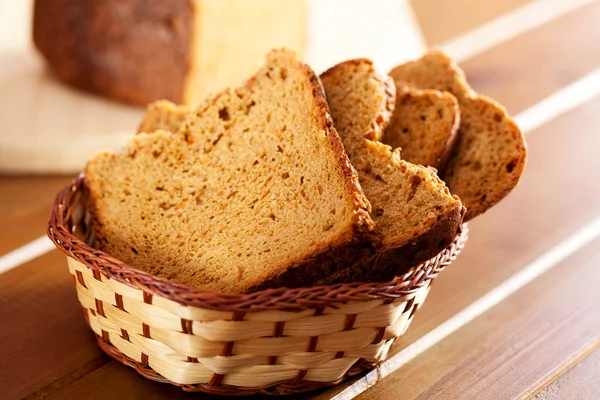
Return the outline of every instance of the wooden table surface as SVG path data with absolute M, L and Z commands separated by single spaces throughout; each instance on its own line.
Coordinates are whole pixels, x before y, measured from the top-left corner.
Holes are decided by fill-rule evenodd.
M 290 399 L 318 398 L 401 399 L 600 399 L 600 177 L 600 134 L 600 54 L 597 44 L 600 40 L 600 0 L 516 0 L 504 1 L 450 0 L 413 0 L 414 10 L 429 46 L 444 48 L 457 57 L 475 89 L 503 103 L 525 130 L 531 155 L 521 185 L 498 206 L 471 223 L 470 241 L 457 261 L 441 274 L 407 333 L 396 344 L 389 359 L 378 369 L 330 389 Z M 168 385 L 147 381 L 102 353 L 86 327 L 63 254 L 33 241 L 44 235 L 46 220 L 54 194 L 74 177 L 20 177 L 0 176 L 0 284 L 0 398 L 112 399 L 213 398 L 202 394 L 190 395 Z M 42 254 L 33 258 L 32 247 Z

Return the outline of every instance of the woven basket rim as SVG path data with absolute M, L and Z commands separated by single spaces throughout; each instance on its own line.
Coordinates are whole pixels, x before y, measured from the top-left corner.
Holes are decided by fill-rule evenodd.
M 70 228 L 64 225 L 68 222 L 74 197 L 84 191 L 83 173 L 59 192 L 52 207 L 48 223 L 47 234 L 56 247 L 68 256 L 107 277 L 150 294 L 163 297 L 183 305 L 222 311 L 245 312 L 254 312 L 270 310 L 295 311 L 310 308 L 336 307 L 336 304 L 377 298 L 391 299 L 410 295 L 424 285 L 454 260 L 463 247 L 468 237 L 468 228 L 465 223 L 450 246 L 431 259 L 388 282 L 354 282 L 304 288 L 283 288 L 268 289 L 246 294 L 227 293 L 195 288 L 175 283 L 140 270 L 90 246 L 71 232 Z

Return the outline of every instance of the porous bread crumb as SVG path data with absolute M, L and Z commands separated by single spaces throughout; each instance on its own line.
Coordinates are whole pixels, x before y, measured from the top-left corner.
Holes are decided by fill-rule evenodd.
M 368 213 L 369 204 L 359 186 L 356 173 L 350 164 L 331 121 L 319 80 L 310 69 L 287 51 L 274 51 L 268 54 L 266 65 L 239 89 L 223 91 L 200 106 L 174 134 L 164 131 L 134 136 L 122 152 L 106 152 L 95 155 L 86 166 L 85 182 L 90 192 L 90 201 L 97 246 L 122 261 L 160 277 L 195 287 L 237 293 L 277 286 L 302 286 L 321 278 L 331 276 L 371 249 L 373 223 Z
M 391 79 L 378 73 L 369 59 L 358 59 L 344 62 L 333 67 L 321 75 L 334 122 L 352 163 L 358 171 L 360 183 L 372 207 L 372 216 L 376 223 L 376 232 L 382 237 L 382 246 L 377 255 L 380 259 L 386 252 L 394 255 L 387 265 L 377 264 L 381 271 L 369 271 L 369 265 L 346 271 L 356 279 L 367 275 L 383 279 L 392 277 L 394 273 L 400 273 L 434 256 L 450 244 L 460 230 L 464 209 L 459 199 L 451 195 L 444 182 L 439 179 L 433 170 L 401 160 L 398 152 L 392 152 L 390 147 L 376 141 L 381 139 L 383 130 L 389 121 L 393 112 L 395 96 L 394 85 Z
M 432 89 L 422 90 L 413 87 L 403 82 L 395 81 L 396 91 L 396 105 L 390 122 L 384 132 L 383 143 L 390 145 L 392 149 L 401 148 L 402 159 L 411 163 L 435 168 L 442 175 L 450 157 L 457 138 L 457 134 L 460 121 L 460 113 L 457 99 L 452 94 Z
M 417 61 L 412 61 L 395 68 L 389 73 L 395 80 L 405 82 L 422 89 L 431 88 L 452 93 L 458 100 L 460 109 L 461 119 L 457 142 L 446 171 L 443 177 L 452 192 L 460 197 L 467 207 L 466 221 L 479 215 L 500 201 L 517 185 L 525 167 L 527 155 L 526 143 L 523 135 L 504 107 L 490 99 L 477 94 L 468 84 L 464 73 L 451 58 L 440 52 L 434 51 L 428 53 Z

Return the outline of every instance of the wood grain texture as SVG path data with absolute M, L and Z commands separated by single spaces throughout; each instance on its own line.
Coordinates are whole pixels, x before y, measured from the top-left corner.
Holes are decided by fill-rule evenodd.
M 220 399 L 224 397 L 208 395 L 200 393 L 187 393 L 178 388 L 173 386 L 147 380 L 138 375 L 134 370 L 112 361 L 69 386 L 65 387 L 49 396 L 47 400 L 77 399 L 96 400 L 120 399 L 137 400 L 147 400 L 170 399 L 174 400 L 197 399 Z M 109 384 L 117 379 L 116 384 Z
M 57 193 L 61 189 L 71 181 L 73 177 L 0 177 L 0 256 L 45 234 L 46 224 L 52 204 Z
M 594 399 L 598 397 L 600 393 L 600 349 L 596 348 L 593 352 L 576 364 L 570 369 L 540 392 L 533 398 L 536 400 L 558 400 L 571 398 L 572 399 Z
M 597 250 L 600 245 L 599 238 L 489 311 L 357 397 L 357 399 L 508 399 L 528 397 L 551 376 L 572 362 L 573 358 L 586 351 L 600 339 L 600 321 L 597 311 L 600 306 L 600 293 L 597 289 L 597 282 L 600 278 L 600 254 Z
M 429 46 L 434 46 L 452 39 L 510 11 L 529 2 L 529 0 L 513 0 L 491 1 L 469 0 L 412 0 L 411 3 L 425 39 Z
M 74 284 L 67 268 L 65 256 L 56 250 L 17 268 L 0 275 L 0 375 L 1 399 L 18 399 L 37 391 L 40 395 L 61 384 L 68 384 L 110 360 L 97 348 L 94 338 L 85 325 L 82 309 L 78 302 L 74 289 Z
M 600 17 L 600 0 L 568 14 L 543 26 L 489 50 L 461 64 L 473 88 L 483 94 L 494 99 L 504 105 L 513 114 L 519 112 L 600 66 L 600 52 L 593 50 L 600 39 L 600 30 L 596 28 Z M 482 7 L 489 4 L 501 2 L 482 2 Z

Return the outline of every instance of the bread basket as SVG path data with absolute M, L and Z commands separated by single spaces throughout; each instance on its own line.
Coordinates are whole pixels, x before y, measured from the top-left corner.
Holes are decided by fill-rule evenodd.
M 452 245 L 432 259 L 387 283 L 350 283 L 310 288 L 272 289 L 244 295 L 220 293 L 192 288 L 172 283 L 140 271 L 86 244 L 92 243 L 93 234 L 88 228 L 90 217 L 85 208 L 85 192 L 81 176 L 58 194 L 49 219 L 48 236 L 68 257 L 68 264 L 86 320 L 103 351 L 120 362 L 134 368 L 146 378 L 180 386 L 183 390 L 225 395 L 262 394 L 294 394 L 336 384 L 384 360 L 390 347 L 405 331 L 425 299 L 433 280 L 460 252 L 467 238 L 467 229 L 457 236 Z

